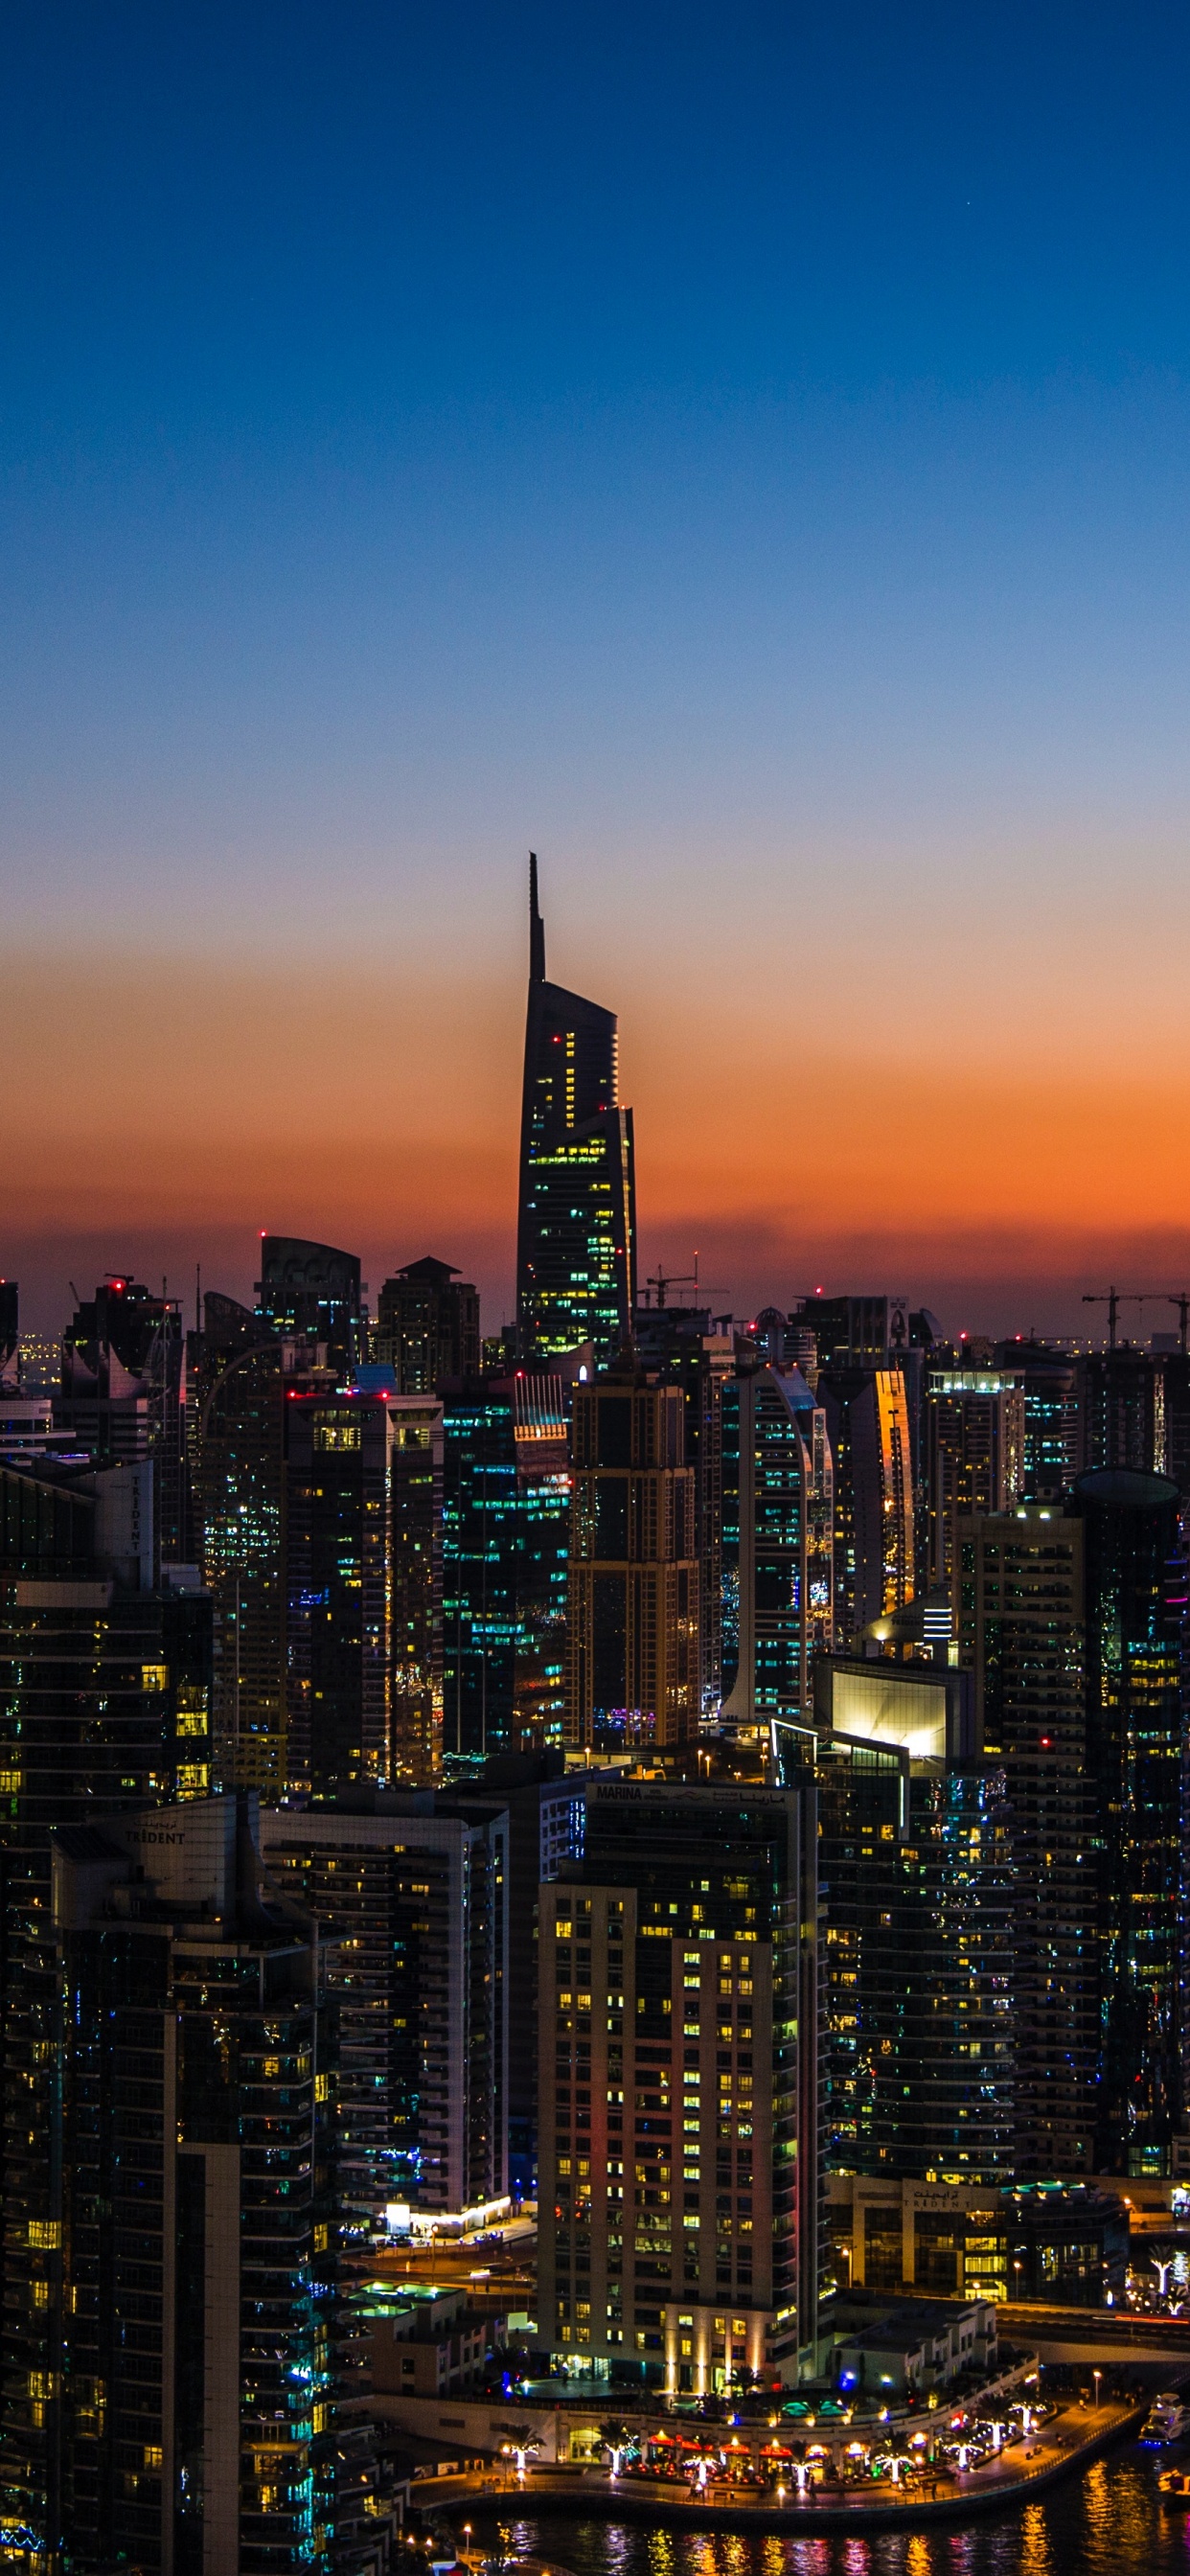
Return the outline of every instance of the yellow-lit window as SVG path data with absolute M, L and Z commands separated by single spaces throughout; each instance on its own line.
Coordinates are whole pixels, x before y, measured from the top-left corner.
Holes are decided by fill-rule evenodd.
M 169 1675 L 167 1666 L 162 1663 L 143 1664 L 141 1671 L 141 1690 L 148 1693 L 164 1692 L 168 1687 Z

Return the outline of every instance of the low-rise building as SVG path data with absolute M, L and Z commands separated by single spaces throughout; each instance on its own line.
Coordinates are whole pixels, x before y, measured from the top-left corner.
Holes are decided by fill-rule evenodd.
M 423 2397 L 452 2396 L 481 2388 L 491 2355 L 505 2346 L 506 2317 L 469 2308 L 465 2290 L 374 2289 L 366 2305 L 370 2331 L 370 2381 L 376 2393 Z
M 932 2300 L 889 2303 L 841 2320 L 843 2332 L 836 2327 L 831 2367 L 836 2383 L 842 2392 L 878 2394 L 889 2403 L 949 2388 L 964 2372 L 986 2377 L 994 2373 L 997 2357 L 996 2315 L 993 2305 L 981 2300 L 961 2303 Z
M 1129 2210 L 1117 2193 L 1091 2185 L 1024 2185 L 999 2191 L 969 2185 L 924 2183 L 909 2179 L 832 2174 L 826 2178 L 826 2229 L 833 2252 L 833 2274 L 841 2292 L 854 2288 L 880 2294 L 912 2289 L 937 2298 L 1036 2301 L 1095 2306 L 1123 2291 L 1128 2266 Z

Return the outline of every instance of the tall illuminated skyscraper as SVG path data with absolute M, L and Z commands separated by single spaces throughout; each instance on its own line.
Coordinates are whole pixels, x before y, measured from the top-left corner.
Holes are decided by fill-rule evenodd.
M 811 1657 L 833 1644 L 833 1465 L 824 1414 L 800 1374 L 741 1359 L 722 1393 L 724 1483 L 733 1500 L 724 1518 L 723 1569 L 735 1617 L 723 1623 L 723 1714 L 748 1739 L 781 1722 L 807 1722 Z
M 910 1429 L 904 1372 L 897 1366 L 873 1371 L 861 1395 L 850 1404 L 855 1545 L 855 1603 L 858 1626 L 902 1611 L 915 1596 L 914 1503 Z
M 546 980 L 544 926 L 539 908 L 536 857 L 530 857 L 530 973 L 525 1055 L 518 1224 L 518 1323 L 522 1366 L 542 1367 L 555 1355 L 591 1341 L 598 1365 L 608 1366 L 630 1334 L 635 1292 L 635 1208 L 632 1112 L 618 1105 L 616 1015 Z
M 572 1422 L 573 1471 L 566 1646 L 566 1740 L 569 1746 L 616 1752 L 640 1747 L 667 1750 L 694 1740 L 698 1730 L 700 1694 L 699 1566 L 694 1552 L 695 1478 L 684 1457 L 685 1401 L 680 1388 L 658 1386 L 627 1362 L 589 1387 L 576 1386 Z

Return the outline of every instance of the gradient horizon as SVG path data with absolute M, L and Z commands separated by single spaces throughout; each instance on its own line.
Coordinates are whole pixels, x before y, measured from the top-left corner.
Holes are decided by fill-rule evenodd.
M 1099 1330 L 1082 1288 L 1181 1289 L 1190 1275 L 1182 1101 L 1187 1078 L 1190 303 L 1185 292 L 1190 31 L 1173 9 L 907 10 L 657 9 L 353 11 L 263 5 L 253 12 L 58 9 L 0 32 L 0 459 L 3 1111 L 0 1270 L 21 1277 L 28 1325 L 51 1331 L 107 1267 L 250 1292 L 261 1226 L 360 1248 L 369 1280 L 429 1249 L 478 1277 L 490 1326 L 512 1312 L 527 846 L 540 850 L 550 973 L 619 1012 L 623 1096 L 636 1110 L 641 1271 L 691 1266 L 737 1314 L 817 1286 L 903 1289 L 965 1330 Z

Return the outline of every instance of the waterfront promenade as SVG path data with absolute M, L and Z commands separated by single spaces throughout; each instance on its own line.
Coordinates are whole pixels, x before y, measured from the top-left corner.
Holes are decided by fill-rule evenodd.
M 615 2520 L 795 2533 L 816 2530 L 914 2524 L 1010 2508 L 1087 2464 L 1111 2443 L 1140 2429 L 1148 2404 L 1105 2399 L 1098 2408 L 1073 2401 L 1036 2433 L 1007 2443 L 994 2457 L 973 2468 L 931 2466 L 894 2484 L 890 2477 L 848 2476 L 842 2451 L 802 2497 L 776 2479 L 760 2489 L 721 2477 L 695 2493 L 683 2476 L 624 2474 L 615 2477 L 605 2466 L 535 2466 L 530 2460 L 522 2473 L 496 2468 L 416 2478 L 410 2493 L 415 2510 L 458 2527 L 469 2514 L 507 2518 L 511 2509 L 535 2516 L 551 2510 Z

